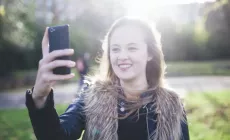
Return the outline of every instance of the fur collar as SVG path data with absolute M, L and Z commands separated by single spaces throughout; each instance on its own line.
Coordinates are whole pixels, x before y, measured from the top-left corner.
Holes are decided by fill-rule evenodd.
M 118 140 L 117 130 L 118 128 L 118 120 L 117 122 L 118 114 L 117 101 L 117 97 L 115 92 L 118 92 L 116 88 L 112 84 L 108 82 L 97 81 L 94 85 L 93 83 L 90 88 L 86 91 L 85 96 L 85 105 L 84 109 L 86 116 L 86 127 L 84 135 L 82 140 Z M 184 121 L 184 112 L 182 104 L 177 94 L 167 89 L 163 88 L 160 88 L 156 90 L 155 96 L 155 100 L 153 100 L 154 110 L 157 115 L 157 126 L 155 131 L 150 133 L 149 140 L 179 140 L 181 136 L 181 121 Z

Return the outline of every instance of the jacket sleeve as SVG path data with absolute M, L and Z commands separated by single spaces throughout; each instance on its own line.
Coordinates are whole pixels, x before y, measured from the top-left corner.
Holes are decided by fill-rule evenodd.
M 67 109 L 66 109 L 65 113 L 59 116 L 58 115 L 56 111 L 54 106 L 53 93 L 53 88 L 47 99 L 44 107 L 40 109 L 37 109 L 34 104 L 31 94 L 26 93 L 26 104 L 31 122 L 35 135 L 38 140 L 75 140 L 79 138 L 80 138 L 82 132 L 85 126 L 85 116 L 83 112 L 83 108 L 84 104 L 82 95 L 75 99 L 75 101 L 71 103 Z
M 184 115 L 185 121 L 181 121 L 182 135 L 181 140 L 190 140 L 189 135 L 188 122 L 187 121 L 186 112 Z

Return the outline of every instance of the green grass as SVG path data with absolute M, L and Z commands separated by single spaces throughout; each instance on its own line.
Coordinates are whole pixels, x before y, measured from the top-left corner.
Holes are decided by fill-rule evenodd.
M 185 98 L 185 107 L 186 107 L 190 131 L 190 136 L 191 140 L 230 140 L 230 91 L 221 91 L 223 92 L 209 93 L 202 93 L 204 94 L 197 93 L 193 93 L 189 94 L 190 95 Z
M 29 118 L 28 113 L 26 109 L 12 109 L 10 110 L 1 110 L 0 113 L 0 140 L 36 140 L 32 128 Z M 59 105 L 58 104 L 57 109 L 58 114 L 60 114 L 64 112 L 67 107 L 67 105 Z
M 230 91 L 220 91 L 222 92 L 208 93 L 192 93 L 188 95 L 185 99 L 185 107 L 187 111 L 187 119 L 188 117 L 190 136 L 191 140 L 230 140 Z M 28 115 L 27 110 L 25 109 L 15 109 L 11 110 L 0 110 L 0 140 L 35 140 L 35 139 Z M 67 106 L 68 105 L 57 105 L 57 111 L 59 115 L 64 112 Z
M 224 75 L 222 76 L 230 75 L 230 60 L 224 60 L 220 61 L 197 61 L 199 62 L 191 61 L 172 62 L 166 62 L 167 66 L 166 72 L 167 72 L 166 76 L 190 76 L 209 75 Z

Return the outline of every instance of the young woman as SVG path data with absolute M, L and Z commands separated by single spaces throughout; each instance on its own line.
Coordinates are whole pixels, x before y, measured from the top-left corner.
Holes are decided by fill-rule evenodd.
M 54 106 L 52 85 L 58 80 L 71 79 L 74 75 L 52 75 L 52 69 L 59 66 L 63 66 L 74 67 L 74 63 L 70 61 L 57 60 L 53 61 L 56 57 L 74 54 L 73 50 L 65 50 L 48 53 L 48 48 L 47 29 L 44 35 L 42 46 L 43 54 L 43 58 L 39 63 L 39 67 L 37 77 L 34 88 L 27 91 L 26 98 L 26 104 L 36 137 L 40 140 L 74 140 L 80 138 L 84 129 L 83 140 L 189 140 L 189 132 L 185 112 L 181 101 L 176 93 L 166 88 L 163 81 L 164 79 L 165 65 L 161 45 L 156 30 L 147 23 L 141 20 L 132 18 L 121 18 L 114 23 L 107 34 L 103 43 L 103 47 L 104 53 L 100 65 L 100 70 L 98 75 L 91 78 L 90 83 L 86 89 L 82 90 L 78 97 L 67 109 L 60 117 L 56 112 Z

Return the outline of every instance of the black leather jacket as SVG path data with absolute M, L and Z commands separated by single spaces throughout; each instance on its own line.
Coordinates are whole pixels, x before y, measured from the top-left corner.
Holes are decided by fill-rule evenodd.
M 75 101 L 70 104 L 66 110 L 65 113 L 59 116 L 58 115 L 55 109 L 54 105 L 53 94 L 53 90 L 52 90 L 47 99 L 45 106 L 41 109 L 36 109 L 32 97 L 30 93 L 30 90 L 27 90 L 26 95 L 26 105 L 28 109 L 29 114 L 34 131 L 35 135 L 38 140 L 75 140 L 80 138 L 85 126 L 85 116 L 83 112 L 83 108 L 84 104 L 83 99 L 83 95 L 80 96 L 75 99 Z M 188 126 L 185 122 L 181 122 L 183 136 L 180 140 L 189 140 L 189 135 Z M 156 126 L 150 125 L 153 124 L 152 119 L 147 118 L 148 134 L 154 130 Z M 151 112 L 151 108 L 148 108 L 150 104 L 145 106 L 147 113 L 146 117 L 153 117 L 154 113 L 148 113 L 148 111 Z

